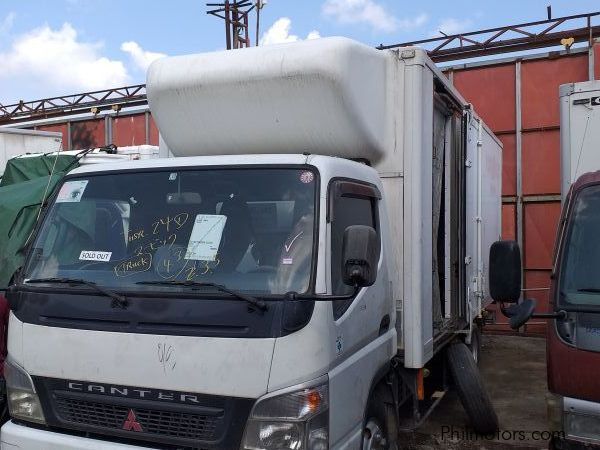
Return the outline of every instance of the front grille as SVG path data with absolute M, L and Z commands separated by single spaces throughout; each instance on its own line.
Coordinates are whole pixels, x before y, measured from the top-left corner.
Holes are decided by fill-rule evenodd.
M 133 410 L 137 421 L 141 426 L 143 433 L 157 436 L 204 441 L 210 441 L 214 439 L 220 417 L 181 412 L 165 411 L 141 408 L 131 408 L 124 406 L 65 397 L 55 392 L 55 403 L 57 412 L 61 419 L 74 424 L 121 430 L 128 417 L 129 412 Z

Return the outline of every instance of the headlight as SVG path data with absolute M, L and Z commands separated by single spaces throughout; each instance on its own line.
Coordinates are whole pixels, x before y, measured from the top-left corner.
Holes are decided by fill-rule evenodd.
M 7 359 L 4 366 L 4 375 L 6 380 L 8 407 L 11 416 L 18 419 L 44 424 L 46 423 L 38 395 L 36 393 L 30 376 L 25 370 L 13 362 Z
M 242 448 L 243 450 L 327 450 L 329 439 L 328 404 L 328 381 L 325 377 L 324 382 L 314 386 L 262 399 L 255 404 L 246 427 Z
M 564 417 L 565 421 L 565 433 L 568 438 L 596 441 L 600 441 L 600 416 L 596 416 L 570 413 L 571 412 L 566 412 Z

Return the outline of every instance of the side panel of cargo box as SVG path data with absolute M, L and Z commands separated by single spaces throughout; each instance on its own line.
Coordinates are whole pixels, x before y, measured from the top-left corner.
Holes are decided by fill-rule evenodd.
M 475 319 L 480 313 L 483 308 L 492 302 L 489 294 L 488 277 L 489 250 L 492 244 L 501 238 L 501 231 L 502 147 L 500 142 L 478 117 L 472 114 L 467 114 L 467 150 L 465 163 L 467 167 L 466 178 L 466 246 L 467 312 L 466 317 L 469 322 Z
M 464 329 L 489 301 L 487 282 L 487 262 L 489 247 L 500 236 L 501 190 L 501 144 L 473 112 L 463 113 L 469 107 L 439 71 L 419 49 L 398 52 L 397 70 L 402 74 L 392 78 L 397 90 L 389 89 L 399 100 L 395 112 L 398 141 L 396 151 L 387 156 L 378 169 L 383 180 L 394 234 L 398 269 L 402 272 L 395 280 L 400 282 L 397 325 L 405 367 L 422 368 L 456 332 Z

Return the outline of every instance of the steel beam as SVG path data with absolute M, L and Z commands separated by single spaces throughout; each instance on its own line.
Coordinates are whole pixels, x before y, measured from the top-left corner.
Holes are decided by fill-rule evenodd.
M 554 203 L 552 202 L 561 203 L 561 194 L 547 194 L 545 195 L 533 195 L 523 196 L 521 199 L 522 203 Z M 517 196 L 502 196 L 502 204 L 517 204 Z
M 524 241 L 523 230 L 523 209 L 522 170 L 522 102 L 521 79 L 521 61 L 517 60 L 515 64 L 515 103 L 516 121 L 515 125 L 516 147 L 516 228 L 517 240 L 521 253 L 522 258 L 524 251 L 523 245 Z M 524 277 L 522 271 L 521 280 L 523 286 Z
M 126 107 L 138 106 L 147 104 L 146 89 L 144 84 L 129 86 L 65 96 L 55 97 L 27 102 L 21 101 L 16 104 L 4 106 L 0 105 L 0 125 L 8 123 L 15 123 L 53 117 L 89 113 L 96 114 L 101 111 L 111 109 L 115 106 Z
M 379 45 L 379 49 L 389 49 L 408 46 L 421 46 L 434 45 L 432 49 L 428 50 L 429 56 L 436 62 L 465 59 L 483 56 L 542 48 L 562 45 L 561 40 L 565 38 L 573 38 L 575 42 L 589 42 L 592 38 L 600 35 L 600 26 L 592 26 L 592 18 L 600 16 L 600 12 L 593 12 L 547 20 L 524 23 L 464 33 L 389 45 Z M 566 24 L 576 26 L 576 22 L 580 22 L 585 19 L 585 26 L 568 30 L 554 31 L 558 26 Z M 519 36 L 502 40 L 501 38 L 510 32 Z M 539 26 L 548 25 L 539 32 Z

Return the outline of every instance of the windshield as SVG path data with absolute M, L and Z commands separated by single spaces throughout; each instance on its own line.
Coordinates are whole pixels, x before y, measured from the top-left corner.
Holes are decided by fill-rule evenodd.
M 315 224 L 316 174 L 306 168 L 264 169 L 249 167 L 237 169 L 170 170 L 146 172 L 126 172 L 70 178 L 64 183 L 40 230 L 25 270 L 25 280 L 55 277 L 77 278 L 115 289 L 156 290 L 183 289 L 175 286 L 155 286 L 148 281 L 179 281 L 217 283 L 232 289 L 254 293 L 281 294 L 291 291 L 306 292 L 310 285 Z
M 574 305 L 600 306 L 600 186 L 592 186 L 582 190 L 577 196 L 569 219 L 570 223 L 564 245 L 560 278 L 560 284 L 561 302 Z

